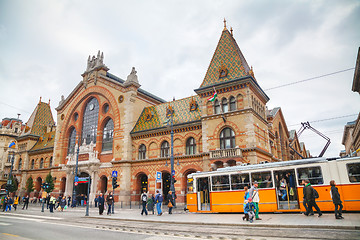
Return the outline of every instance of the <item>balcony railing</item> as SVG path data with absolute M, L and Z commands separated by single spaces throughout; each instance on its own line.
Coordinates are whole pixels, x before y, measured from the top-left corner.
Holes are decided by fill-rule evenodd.
M 240 148 L 233 148 L 229 149 L 222 149 L 218 150 L 210 151 L 210 157 L 211 159 L 218 158 L 227 158 L 238 157 L 242 157 L 242 152 Z

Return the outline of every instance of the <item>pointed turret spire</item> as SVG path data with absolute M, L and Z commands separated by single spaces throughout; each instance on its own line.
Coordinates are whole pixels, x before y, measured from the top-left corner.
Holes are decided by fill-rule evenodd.
M 225 17 L 223 23 L 224 21 L 224 31 L 227 30 L 226 25 L 226 20 Z

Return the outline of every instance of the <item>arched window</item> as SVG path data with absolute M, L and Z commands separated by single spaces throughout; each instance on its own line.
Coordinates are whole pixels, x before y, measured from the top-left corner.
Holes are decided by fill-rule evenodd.
M 49 167 L 52 167 L 53 161 L 53 157 L 50 157 L 49 163 Z
M 22 158 L 20 158 L 18 164 L 18 170 L 21 170 L 22 166 Z
M 82 138 L 81 142 L 84 142 L 84 138 L 86 140 L 86 144 L 90 144 L 91 142 L 96 143 L 97 129 L 98 122 L 99 104 L 96 98 L 92 98 L 87 104 L 84 112 L 82 130 Z
M 235 97 L 231 96 L 230 99 L 230 111 L 232 111 L 236 110 L 236 102 Z
M 186 145 L 186 154 L 188 155 L 192 155 L 196 153 L 196 143 L 194 138 L 192 137 L 191 137 L 187 140 Z
M 76 129 L 73 127 L 70 133 L 68 143 L 68 155 L 70 154 L 74 154 L 76 141 Z
M 215 114 L 220 114 L 220 104 L 218 100 L 216 98 L 214 106 L 215 110 Z
M 229 112 L 228 111 L 228 103 L 226 98 L 223 98 L 222 101 L 222 109 L 223 113 Z
M 164 141 L 161 145 L 161 157 L 169 157 L 169 143 L 166 141 Z
M 40 167 L 38 168 L 43 168 L 43 165 L 44 161 L 42 157 L 40 160 Z
M 220 147 L 221 149 L 225 149 L 234 148 L 235 146 L 235 136 L 234 131 L 230 128 L 226 128 L 222 130 L 220 134 Z
M 112 119 L 109 119 L 104 127 L 103 134 L 102 150 L 104 151 L 108 150 L 112 150 L 113 144 L 113 140 L 114 124 Z
M 36 160 L 32 159 L 31 164 L 31 169 L 34 169 L 35 161 Z
M 146 159 L 146 146 L 143 144 L 141 144 L 139 148 L 139 157 L 137 158 L 142 159 Z

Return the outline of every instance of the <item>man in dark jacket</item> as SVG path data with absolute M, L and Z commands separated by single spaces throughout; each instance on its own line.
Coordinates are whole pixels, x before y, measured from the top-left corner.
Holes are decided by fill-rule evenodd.
M 337 188 L 334 180 L 332 180 L 330 181 L 331 189 L 331 195 L 333 202 L 333 203 L 335 206 L 335 218 L 338 219 L 343 219 L 342 214 L 342 209 L 343 207 L 342 202 L 340 198 L 340 195 Z
M 302 180 L 302 185 L 304 186 L 303 191 L 303 205 L 305 209 L 305 213 L 308 211 L 309 207 L 309 205 L 305 197 L 305 188 L 306 190 L 305 186 L 306 186 L 305 180 Z M 314 215 L 313 209 L 311 207 L 310 211 L 310 215 Z
M 114 202 L 114 198 L 112 192 L 110 191 L 106 199 L 107 205 L 108 203 L 108 208 L 107 215 L 111 215 L 111 209 Z
M 99 216 L 100 215 L 102 215 L 104 210 L 104 206 L 105 200 L 102 193 L 101 192 L 98 198 Z
M 26 195 L 23 200 L 24 204 L 22 209 L 24 210 L 25 206 L 27 210 L 28 208 L 29 201 L 29 197 L 30 196 Z
M 322 215 L 322 213 L 320 209 L 317 205 L 315 201 L 315 190 L 311 185 L 309 180 L 305 180 L 306 187 L 305 185 L 304 190 L 304 195 L 306 200 L 308 204 L 308 209 L 305 214 L 307 216 L 308 216 L 312 207 L 315 207 L 316 210 L 319 215 L 318 217 L 321 217 Z

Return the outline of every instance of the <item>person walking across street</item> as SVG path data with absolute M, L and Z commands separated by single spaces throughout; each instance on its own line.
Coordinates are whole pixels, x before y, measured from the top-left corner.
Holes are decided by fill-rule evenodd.
M 65 196 L 64 195 L 60 201 L 60 206 L 62 212 L 67 204 L 67 201 Z
M 147 209 L 150 213 L 150 210 L 154 216 L 154 206 L 155 200 L 153 195 L 151 193 L 148 197 L 147 204 Z
M 148 197 L 145 189 L 143 192 L 144 193 L 142 193 L 140 198 L 142 203 L 142 209 L 141 214 L 142 216 L 145 212 L 145 215 L 148 215 L 148 213 L 146 209 L 147 201 L 148 201 Z
M 3 200 L 3 212 L 7 209 L 7 205 L 9 200 L 8 196 L 5 196 Z
M 27 210 L 28 208 L 29 201 L 29 197 L 30 196 L 26 195 L 23 200 L 24 204 L 22 208 L 24 211 L 25 206 Z
M 335 218 L 338 219 L 343 219 L 342 214 L 342 209 L 343 207 L 342 202 L 340 198 L 340 195 L 337 188 L 334 180 L 331 180 L 330 183 L 331 187 L 331 191 L 330 192 L 333 202 L 333 203 L 335 207 Z
M 111 215 L 111 211 L 113 202 L 114 202 L 114 198 L 111 190 L 106 198 L 106 201 L 108 205 L 108 208 L 107 215 Z
M 308 216 L 310 212 L 310 208 L 311 210 L 313 206 L 316 209 L 318 214 L 319 214 L 318 217 L 321 217 L 322 215 L 322 213 L 320 209 L 316 203 L 315 200 L 318 196 L 316 196 L 317 193 L 315 189 L 311 186 L 310 181 L 306 179 L 305 181 L 306 185 L 304 188 L 305 196 L 306 200 L 308 204 L 308 209 L 305 215 Z
M 303 191 L 303 205 L 305 209 L 305 213 L 304 214 L 308 211 L 309 207 L 308 203 L 305 197 L 305 187 L 306 185 L 305 180 L 302 180 L 302 185 L 304 186 Z M 314 215 L 313 209 L 311 207 L 309 214 L 310 215 Z
M 258 183 L 259 182 L 255 181 L 249 191 L 249 198 L 252 198 L 252 201 L 255 207 L 255 219 L 257 220 L 261 220 L 261 218 L 259 216 L 259 203 L 260 201 L 258 189 Z
M 105 200 L 102 193 L 101 192 L 98 198 L 98 201 L 99 215 L 102 215 L 104 210 L 104 206 Z
M 172 191 L 170 190 L 168 193 L 167 197 L 168 201 L 169 214 L 172 214 L 172 210 L 174 205 L 174 199 L 172 195 Z
M 8 199 L 5 211 L 9 210 L 10 211 L 11 211 L 11 207 L 13 203 L 13 199 L 10 197 L 8 197 Z
M 162 211 L 161 209 L 163 200 L 163 196 L 162 195 L 159 191 L 160 190 L 156 190 L 156 194 L 155 199 L 156 205 L 158 216 L 161 216 L 162 215 Z
M 49 205 L 50 213 L 54 213 L 54 207 L 56 203 L 56 198 L 54 196 L 50 195 Z
M 14 203 L 13 205 L 15 212 L 17 209 L 17 207 L 19 203 L 19 196 L 15 195 L 14 199 Z

